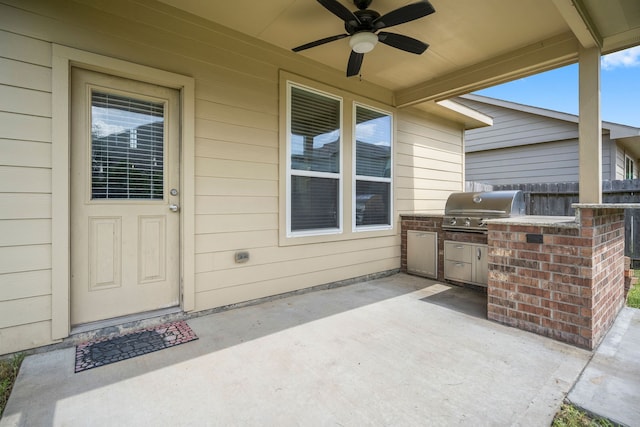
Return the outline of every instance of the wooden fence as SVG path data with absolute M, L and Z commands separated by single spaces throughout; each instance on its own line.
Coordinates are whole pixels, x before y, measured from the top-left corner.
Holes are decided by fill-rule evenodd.
M 577 182 L 559 183 L 524 184 L 502 185 L 490 185 L 468 182 L 465 187 L 467 191 L 516 190 L 522 190 L 524 194 L 527 215 L 574 216 L 576 211 L 570 205 L 579 201 L 579 188 Z M 640 203 L 640 179 L 635 180 L 603 181 L 602 195 L 604 203 Z M 625 255 L 634 260 L 634 269 L 640 262 L 640 209 L 626 209 L 625 214 Z

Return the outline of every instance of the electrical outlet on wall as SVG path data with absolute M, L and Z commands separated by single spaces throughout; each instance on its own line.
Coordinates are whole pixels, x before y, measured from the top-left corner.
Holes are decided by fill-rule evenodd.
M 248 262 L 250 257 L 248 251 L 239 251 L 235 253 L 235 262 L 238 263 L 243 263 Z

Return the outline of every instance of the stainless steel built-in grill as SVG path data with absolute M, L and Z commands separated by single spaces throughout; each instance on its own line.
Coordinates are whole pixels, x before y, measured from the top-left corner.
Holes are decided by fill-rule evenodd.
M 490 219 L 505 218 L 525 215 L 525 206 L 523 193 L 519 190 L 511 190 L 507 191 L 469 192 L 454 193 L 449 196 L 445 206 L 445 214 L 443 220 L 443 228 L 449 230 L 469 231 L 480 232 L 486 232 L 487 228 L 486 221 Z

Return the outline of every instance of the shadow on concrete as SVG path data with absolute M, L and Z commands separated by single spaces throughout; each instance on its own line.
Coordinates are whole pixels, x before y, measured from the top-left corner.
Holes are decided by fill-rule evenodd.
M 487 296 L 482 292 L 477 290 L 465 288 L 457 286 L 450 286 L 449 289 L 443 290 L 420 300 L 432 304 L 474 317 L 485 319 L 487 318 Z
M 26 357 L 0 427 L 28 426 L 143 425 L 285 425 L 550 425 L 555 412 L 589 359 L 591 353 L 485 319 L 485 296 L 477 291 L 404 274 L 396 275 L 346 286 L 266 301 L 260 304 L 188 319 L 188 324 L 200 339 L 186 344 L 74 374 L 74 347 Z
M 0 427 L 26 425 L 35 420 L 39 426 L 54 426 L 58 402 L 78 396 L 158 370 L 240 345 L 299 326 L 404 295 L 431 285 L 434 281 L 402 274 L 397 274 L 390 277 L 305 293 L 267 299 L 261 303 L 185 319 L 200 339 L 172 348 L 74 374 L 75 362 L 75 347 L 61 349 L 29 356 L 25 359 L 8 405 L 0 422 Z

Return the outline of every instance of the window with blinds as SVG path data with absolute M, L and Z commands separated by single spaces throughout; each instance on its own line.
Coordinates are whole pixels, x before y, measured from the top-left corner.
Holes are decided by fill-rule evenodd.
M 289 84 L 289 100 L 290 111 L 288 123 L 289 179 L 289 228 L 291 232 L 326 232 L 330 230 L 339 230 L 341 226 L 341 120 L 342 100 L 325 94 L 305 89 Z
M 163 102 L 157 103 L 93 90 L 91 109 L 92 165 L 92 199 L 135 199 L 162 200 L 164 191 L 164 121 L 165 107 Z
M 390 226 L 391 222 L 392 146 L 392 118 L 390 114 L 375 110 L 356 104 L 355 143 L 355 198 L 354 202 L 355 210 L 354 214 L 356 227 L 373 226 Z

